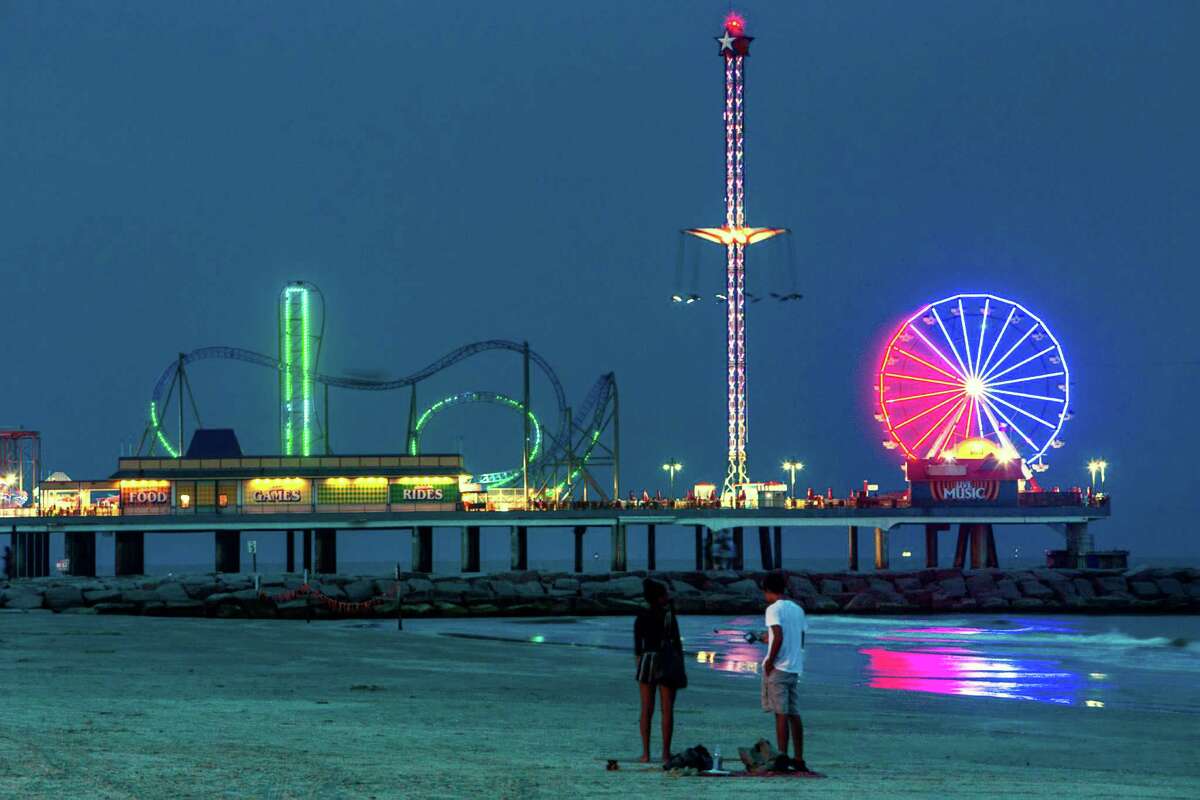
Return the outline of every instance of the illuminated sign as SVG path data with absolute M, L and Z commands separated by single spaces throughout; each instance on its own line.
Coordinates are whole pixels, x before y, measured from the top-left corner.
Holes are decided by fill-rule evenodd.
M 292 505 L 305 504 L 310 501 L 310 484 L 307 480 L 296 478 L 284 478 L 280 479 L 254 479 L 246 481 L 243 491 L 243 502 L 247 505 Z
M 420 503 L 456 503 L 460 496 L 457 478 L 448 476 L 433 476 L 425 478 L 402 478 L 389 486 L 389 498 L 392 504 Z
M 170 501 L 170 483 L 166 481 L 138 480 L 120 482 L 120 502 L 124 506 L 167 505 Z M 104 501 L 97 496 L 99 492 L 93 491 L 91 500 L 93 504 L 100 504 Z
M 996 480 L 961 480 L 955 481 L 935 480 L 930 482 L 930 487 L 934 500 L 938 502 L 995 502 L 999 497 L 1000 482 Z

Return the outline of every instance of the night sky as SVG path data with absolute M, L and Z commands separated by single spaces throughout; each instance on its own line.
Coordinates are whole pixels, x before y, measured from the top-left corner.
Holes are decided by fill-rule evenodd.
M 724 322 L 719 304 L 672 305 L 680 227 L 722 223 L 722 68 L 715 44 L 726 2 L 334 2 L 0 2 L 0 274 L 6 359 L 0 378 L 0 424 L 41 430 L 48 467 L 82 478 L 107 476 L 122 448 L 137 444 L 154 381 L 179 351 L 222 344 L 275 353 L 276 295 L 289 278 L 317 283 L 328 301 L 323 371 L 406 375 L 461 344 L 492 337 L 527 341 L 554 365 L 575 405 L 603 372 L 616 371 L 621 397 L 625 488 L 665 489 L 664 458 L 683 461 L 680 483 L 722 479 L 724 465 Z M 1042 483 L 1081 485 L 1088 458 L 1106 457 L 1116 517 L 1094 527 L 1099 546 L 1130 546 L 1135 558 L 1198 555 L 1195 402 L 1200 385 L 1197 314 L 1200 192 L 1194 41 L 1200 10 L 1194 2 L 747 2 L 740 5 L 755 41 L 746 71 L 749 224 L 790 226 L 803 302 L 749 306 L 750 472 L 756 479 L 781 478 L 780 460 L 795 456 L 810 465 L 799 484 L 843 494 L 866 478 L 897 489 L 902 478 L 872 414 L 872 366 L 892 327 L 923 304 L 960 291 L 988 291 L 1025 303 L 1058 334 L 1070 363 L 1074 412 Z M 235 427 L 247 452 L 273 452 L 277 446 L 274 375 L 248 365 L 205 363 L 191 371 L 204 424 Z M 520 463 L 520 420 L 494 407 L 447 412 L 429 431 L 427 450 L 464 451 L 470 467 L 485 471 Z M 332 441 L 338 452 L 392 452 L 403 448 L 408 392 L 333 394 Z M 420 387 L 422 405 L 460 389 L 520 392 L 518 358 L 491 354 L 444 373 Z M 1020 534 L 1031 547 L 1056 547 L 1061 540 L 1044 529 Z M 751 288 L 768 289 L 756 250 L 748 255 Z M 704 254 L 705 286 L 720 282 L 720 255 Z M 535 409 L 552 413 L 548 384 L 533 384 Z M 843 536 L 829 535 L 828 552 L 841 552 Z

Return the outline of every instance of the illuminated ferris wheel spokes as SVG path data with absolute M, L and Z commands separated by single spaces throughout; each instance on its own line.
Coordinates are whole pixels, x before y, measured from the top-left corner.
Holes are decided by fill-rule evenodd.
M 1038 464 L 1048 448 L 1062 446 L 1056 437 L 1068 415 L 1069 381 L 1065 360 L 1057 340 L 1041 320 L 1016 303 L 992 295 L 964 293 L 928 305 L 909 318 L 890 340 L 879 373 L 879 415 L 889 434 L 888 446 L 901 448 L 907 457 L 934 457 L 963 439 L 975 436 L 993 439 L 1006 451 Z M 989 323 L 1000 318 L 1005 321 L 997 328 Z

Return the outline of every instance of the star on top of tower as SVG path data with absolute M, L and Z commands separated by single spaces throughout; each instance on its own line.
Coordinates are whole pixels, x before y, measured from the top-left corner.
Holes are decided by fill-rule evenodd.
M 735 38 L 730 35 L 728 31 L 725 31 L 723 37 L 717 37 L 716 39 L 721 45 L 721 53 L 733 50 L 733 45 Z

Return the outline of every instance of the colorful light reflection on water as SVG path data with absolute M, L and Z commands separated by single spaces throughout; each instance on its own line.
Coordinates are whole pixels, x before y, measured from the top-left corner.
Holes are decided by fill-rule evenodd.
M 1058 660 L 1021 657 L 1019 653 L 1021 635 L 1065 632 L 1060 626 L 1028 624 L 1009 628 L 924 626 L 903 628 L 880 638 L 881 646 L 863 647 L 857 652 L 867 657 L 866 671 L 870 688 L 951 695 L 985 697 L 1071 705 L 1081 702 L 1080 694 L 1087 684 L 1080 675 L 1066 668 Z

